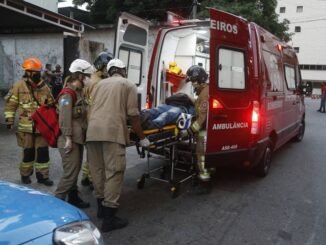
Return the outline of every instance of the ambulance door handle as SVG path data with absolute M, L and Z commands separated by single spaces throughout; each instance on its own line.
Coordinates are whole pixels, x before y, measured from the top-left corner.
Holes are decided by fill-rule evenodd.
M 218 115 L 214 115 L 213 118 L 214 119 L 224 119 L 228 118 L 228 115 L 226 114 L 216 114 Z

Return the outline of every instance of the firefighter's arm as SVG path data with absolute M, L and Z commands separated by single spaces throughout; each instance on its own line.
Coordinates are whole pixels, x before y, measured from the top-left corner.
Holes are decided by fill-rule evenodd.
M 51 105 L 55 103 L 55 100 L 49 88 L 47 88 L 48 90 L 48 94 L 47 99 L 46 103 L 47 101 L 47 104 Z
M 127 104 L 127 114 L 130 118 L 131 124 L 133 130 L 137 135 L 140 140 L 140 145 L 144 147 L 145 147 L 149 146 L 150 142 L 149 141 L 145 136 L 142 129 L 141 124 L 138 107 L 137 98 L 137 89 L 135 85 L 131 86 L 128 91 Z
M 72 122 L 73 104 L 72 97 L 68 94 L 64 94 L 59 98 L 58 102 L 59 118 L 59 125 L 62 135 L 66 137 L 70 136 L 71 138 L 72 134 Z
M 8 93 L 5 97 L 5 103 L 4 112 L 5 122 L 8 126 L 9 129 L 14 123 L 15 115 L 17 109 L 19 105 L 19 92 L 17 87 L 15 85 Z

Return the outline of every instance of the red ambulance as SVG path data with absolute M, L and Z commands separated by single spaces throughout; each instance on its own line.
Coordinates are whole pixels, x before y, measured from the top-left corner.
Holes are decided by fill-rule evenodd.
M 141 107 L 155 107 L 164 102 L 165 98 L 175 91 L 177 80 L 169 81 L 171 76 L 166 76 L 169 62 L 175 62 L 182 70 L 184 74 L 191 65 L 201 65 L 209 73 L 209 111 L 207 117 L 206 167 L 215 167 L 221 164 L 241 163 L 245 166 L 254 168 L 259 176 L 266 176 L 269 170 L 273 152 L 290 140 L 302 141 L 305 130 L 305 113 L 304 98 L 301 89 L 301 76 L 297 57 L 295 51 L 289 46 L 261 27 L 240 17 L 215 9 L 210 9 L 210 19 L 205 21 L 195 20 L 175 20 L 172 26 L 160 29 L 155 42 L 147 75 L 148 30 L 149 26 L 146 21 L 124 14 L 120 17 L 116 42 L 116 55 L 128 64 L 129 78 L 134 80 L 138 86 Z M 192 91 L 190 82 L 184 90 Z

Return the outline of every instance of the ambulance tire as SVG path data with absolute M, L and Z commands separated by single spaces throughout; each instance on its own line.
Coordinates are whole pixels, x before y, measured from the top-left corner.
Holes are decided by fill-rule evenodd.
M 303 140 L 305 131 L 305 120 L 303 119 L 300 124 L 299 128 L 299 132 L 298 133 L 293 139 L 294 142 L 299 142 Z
M 259 177 L 265 177 L 267 176 L 271 165 L 272 157 L 273 150 L 271 141 L 269 141 L 266 146 L 264 152 L 262 159 L 260 160 L 258 164 L 255 168 L 255 174 Z

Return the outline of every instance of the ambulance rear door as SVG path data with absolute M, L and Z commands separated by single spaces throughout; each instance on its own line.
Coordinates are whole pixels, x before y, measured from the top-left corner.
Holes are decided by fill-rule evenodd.
M 125 12 L 120 15 L 118 22 L 117 30 L 115 38 L 115 56 L 125 62 L 127 67 L 127 71 L 128 79 L 136 84 L 138 91 L 138 98 L 139 108 L 142 109 L 145 107 L 146 100 L 147 84 L 147 73 L 148 49 L 149 27 L 149 22 L 138 17 Z
M 210 58 L 209 99 L 209 105 L 207 127 L 207 141 L 206 150 L 207 160 L 211 156 L 232 151 L 247 150 L 250 146 L 250 138 L 252 122 L 252 112 L 254 106 L 260 106 L 254 101 L 255 94 L 253 87 L 248 76 L 252 75 L 252 64 L 258 61 L 253 60 L 251 47 L 256 44 L 250 43 L 250 25 L 245 19 L 214 9 L 210 9 L 210 17 L 211 21 L 210 30 Z

